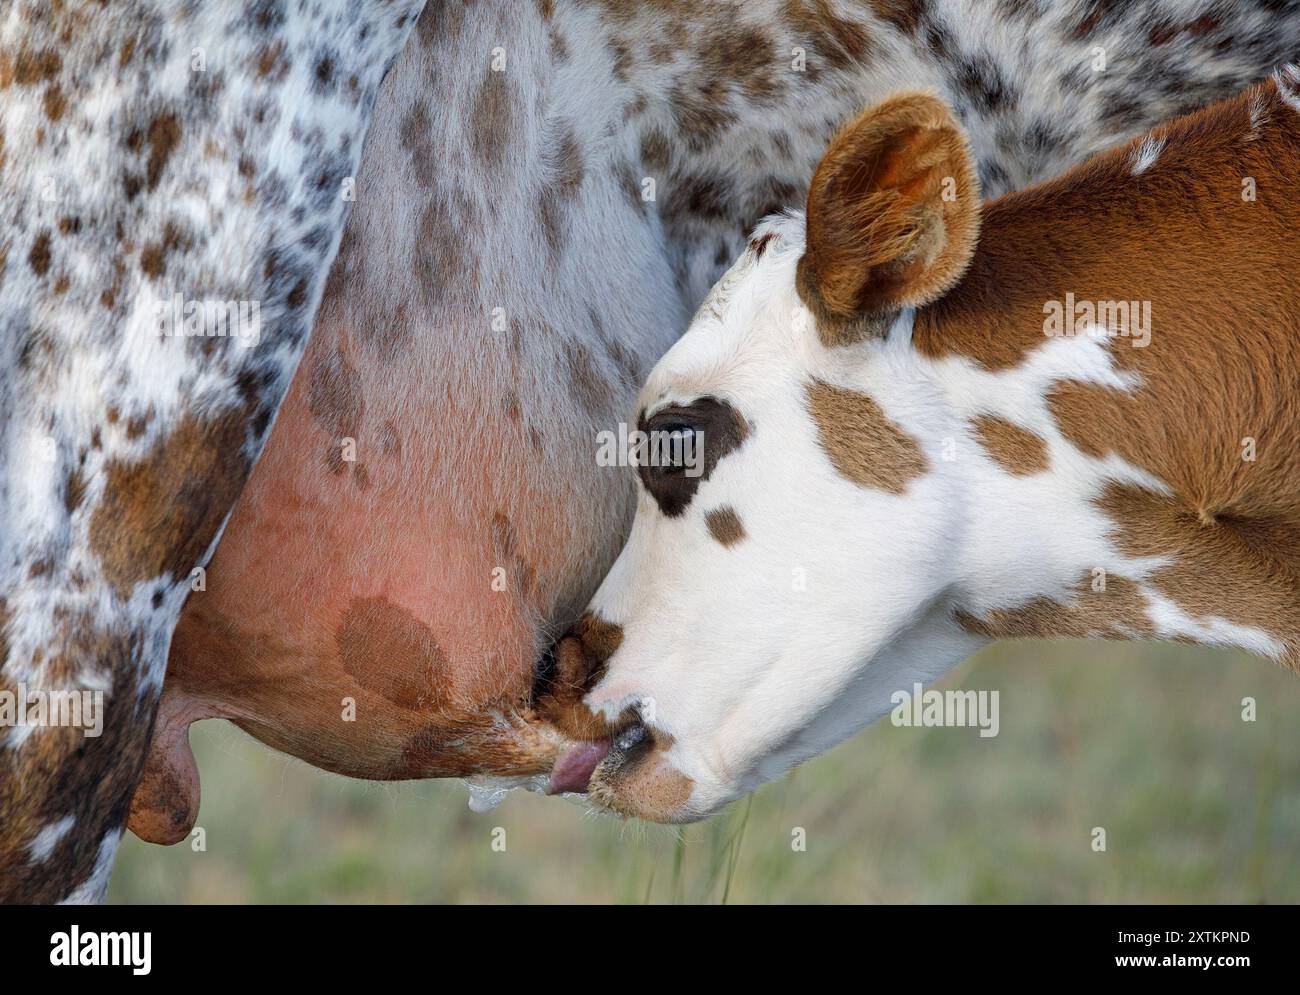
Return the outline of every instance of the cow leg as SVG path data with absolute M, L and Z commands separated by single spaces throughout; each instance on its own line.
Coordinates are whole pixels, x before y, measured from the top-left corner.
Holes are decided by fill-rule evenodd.
M 257 457 L 303 350 L 351 200 L 351 188 L 377 87 L 423 6 L 421 0 L 307 5 L 270 0 L 185 6 L 154 0 L 94 5 L 8 4 L 0 16 L 0 523 L 0 691 L 8 701 L 86 700 L 77 722 L 16 721 L 0 732 L 0 902 L 96 901 L 103 896 L 133 790 L 144 765 L 174 623 Z M 163 734 L 173 736 L 183 717 L 164 713 Z M 182 762 L 173 769 L 176 784 L 185 784 Z

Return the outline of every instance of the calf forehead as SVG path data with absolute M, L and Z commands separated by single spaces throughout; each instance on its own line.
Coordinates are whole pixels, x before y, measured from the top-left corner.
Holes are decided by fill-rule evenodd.
M 651 372 L 640 394 L 638 410 L 645 411 L 662 404 L 667 400 L 707 392 L 735 375 L 740 368 L 775 359 L 781 365 L 806 359 L 802 345 L 812 319 L 793 291 L 795 266 L 804 244 L 802 214 L 792 212 L 769 218 L 759 225 L 743 252 L 711 288 L 696 311 L 686 334 L 673 345 Z

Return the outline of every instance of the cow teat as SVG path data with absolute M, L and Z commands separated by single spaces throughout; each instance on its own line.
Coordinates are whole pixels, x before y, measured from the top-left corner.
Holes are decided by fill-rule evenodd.
M 170 845 L 183 841 L 194 826 L 200 805 L 200 784 L 198 770 L 189 740 L 189 728 L 192 722 L 205 718 L 216 717 L 218 713 L 168 684 L 164 688 L 144 769 L 131 801 L 128 822 L 129 829 L 145 842 Z

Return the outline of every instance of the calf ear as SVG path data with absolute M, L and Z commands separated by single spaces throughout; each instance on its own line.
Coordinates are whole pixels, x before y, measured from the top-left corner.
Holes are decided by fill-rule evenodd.
M 808 194 L 806 251 L 797 268 L 797 291 L 817 319 L 821 336 L 828 345 L 848 343 L 886 330 L 884 319 L 903 307 L 921 305 L 937 299 L 961 277 L 973 254 L 979 228 L 979 188 L 974 166 L 964 134 L 948 107 L 935 96 L 908 92 L 891 98 L 862 113 L 835 136 L 814 173 Z

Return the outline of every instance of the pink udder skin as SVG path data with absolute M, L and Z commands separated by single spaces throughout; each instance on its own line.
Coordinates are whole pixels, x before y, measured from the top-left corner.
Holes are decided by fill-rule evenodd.
M 563 742 L 530 712 L 528 701 L 537 655 L 579 609 L 614 552 L 584 537 L 610 534 L 590 521 L 593 512 L 619 503 L 617 484 L 598 476 L 589 454 L 567 478 L 551 455 L 551 473 L 532 473 L 524 460 L 547 460 L 524 427 L 501 409 L 481 422 L 466 451 L 455 452 L 436 426 L 460 414 L 431 402 L 415 417 L 385 417 L 368 402 L 348 452 L 308 404 L 314 342 L 208 569 L 203 590 L 192 593 L 174 637 L 161 708 L 174 719 L 161 727 L 132 812 L 131 827 L 146 839 L 172 843 L 197 815 L 198 785 L 186 729 L 195 718 L 227 717 L 267 744 L 330 771 L 372 780 L 548 771 Z M 537 493 L 529 480 L 560 481 L 561 493 Z M 167 814 L 150 813 L 150 798 L 166 800 Z M 603 503 L 591 496 L 602 488 L 615 497 Z

